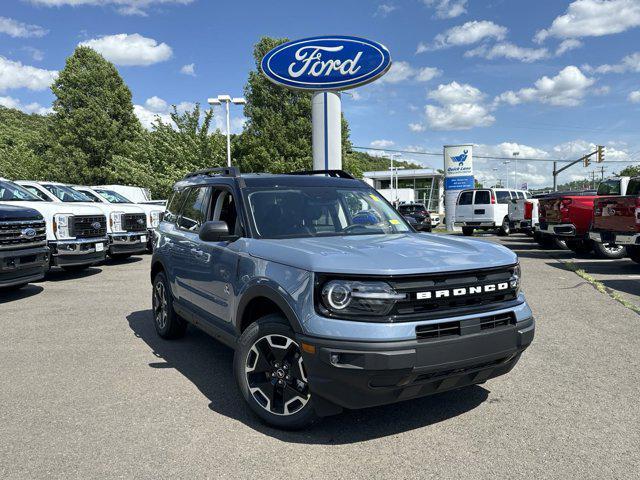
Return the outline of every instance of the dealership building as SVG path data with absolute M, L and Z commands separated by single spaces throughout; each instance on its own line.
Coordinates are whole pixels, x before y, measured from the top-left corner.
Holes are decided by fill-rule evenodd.
M 444 175 L 437 172 L 432 169 L 399 169 L 397 172 L 397 185 L 398 191 L 395 197 L 401 200 L 406 199 L 404 194 L 414 192 L 411 196 L 412 200 L 416 202 L 424 203 L 428 210 L 441 216 L 444 216 Z M 391 173 L 388 171 L 372 171 L 363 173 L 363 179 L 369 184 L 382 193 L 388 200 L 393 201 L 392 197 L 394 194 L 391 188 Z

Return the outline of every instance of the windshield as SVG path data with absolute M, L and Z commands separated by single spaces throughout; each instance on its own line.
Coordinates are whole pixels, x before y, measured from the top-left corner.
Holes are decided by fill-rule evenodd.
M 108 190 L 94 190 L 109 202 L 112 203 L 132 203 L 131 201 L 118 193 L 114 191 Z
M 609 179 L 600 183 L 597 191 L 597 195 L 621 195 L 620 188 L 620 180 Z
M 398 209 L 401 213 L 406 214 L 416 213 L 425 211 L 427 209 L 423 206 L 425 205 L 415 204 L 411 204 L 413 205 L 400 205 Z
M 261 238 L 283 238 L 403 233 L 411 231 L 404 218 L 373 190 L 364 188 L 360 189 L 344 189 L 321 187 L 308 187 L 300 188 L 293 187 L 284 189 L 247 189 L 247 198 L 256 231 Z
M 18 185 L 11 182 L 4 181 L 0 181 L 0 201 L 43 201 L 22 187 Z
M 94 202 L 91 198 L 67 186 L 62 185 L 48 184 L 43 184 L 42 186 L 51 193 L 62 202 Z

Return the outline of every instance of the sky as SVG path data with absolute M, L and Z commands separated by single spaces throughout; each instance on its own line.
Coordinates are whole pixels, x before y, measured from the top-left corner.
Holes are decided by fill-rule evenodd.
M 523 159 L 573 159 L 591 151 L 598 143 L 607 147 L 606 160 L 640 160 L 638 129 L 640 111 L 640 0 L 325 0 L 321 2 L 240 0 L 232 2 L 208 0 L 1 0 L 0 5 L 0 105 L 38 113 L 50 112 L 53 97 L 48 87 L 77 45 L 87 44 L 115 63 L 132 92 L 136 113 L 147 128 L 157 114 L 166 119 L 171 104 L 183 110 L 219 94 L 241 95 L 249 70 L 255 68 L 251 47 L 264 35 L 294 39 L 326 34 L 358 35 L 377 41 L 389 48 L 393 64 L 389 72 L 375 82 L 343 93 L 343 112 L 349 122 L 353 145 L 365 148 L 409 151 L 401 157 L 433 168 L 442 168 L 442 157 L 421 155 L 417 152 L 441 152 L 444 144 L 474 143 L 474 154 L 512 157 L 516 151 L 523 160 L 505 165 L 502 161 L 475 159 L 476 177 L 489 183 L 499 179 L 517 182 L 537 187 L 551 184 L 551 164 Z M 560 182 L 588 177 L 597 166 L 576 165 L 559 176 Z M 232 106 L 232 132 L 241 131 L 244 120 L 241 107 Z M 605 165 L 605 177 L 625 167 L 623 162 Z M 222 111 L 216 111 L 216 125 L 224 130 Z

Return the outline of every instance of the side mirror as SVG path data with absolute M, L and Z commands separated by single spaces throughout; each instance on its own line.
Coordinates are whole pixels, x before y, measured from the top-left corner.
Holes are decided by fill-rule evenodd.
M 223 221 L 206 221 L 200 228 L 199 237 L 202 241 L 211 242 L 230 240 L 237 238 L 230 235 L 227 223 Z

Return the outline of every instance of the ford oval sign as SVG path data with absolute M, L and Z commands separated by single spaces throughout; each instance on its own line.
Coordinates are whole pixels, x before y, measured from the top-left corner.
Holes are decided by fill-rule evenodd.
M 366 39 L 349 36 L 320 36 L 287 42 L 269 51 L 262 59 L 261 66 L 263 73 L 274 83 L 291 88 L 311 90 L 344 90 L 368 83 L 383 75 L 392 66 L 389 51 L 382 45 Z

